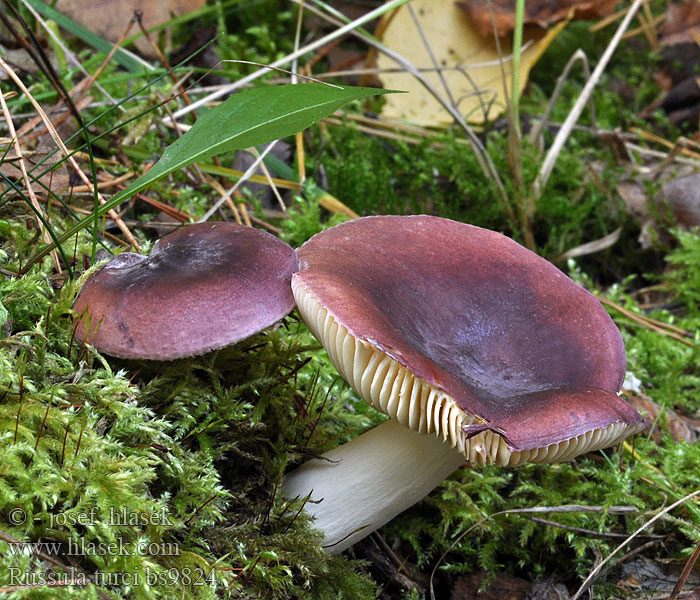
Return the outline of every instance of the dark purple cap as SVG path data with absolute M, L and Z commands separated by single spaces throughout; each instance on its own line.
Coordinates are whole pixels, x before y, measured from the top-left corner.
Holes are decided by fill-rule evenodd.
M 619 330 L 596 298 L 544 259 L 499 233 L 432 216 L 383 216 L 358 219 L 317 234 L 297 251 L 301 268 L 292 280 L 299 309 L 339 367 L 357 389 L 363 386 L 356 370 L 377 364 L 377 358 L 368 359 L 363 347 L 377 349 L 410 371 L 412 375 L 453 399 L 465 414 L 475 417 L 473 428 L 464 427 L 468 438 L 487 429 L 500 435 L 513 453 L 548 447 L 584 435 L 599 444 L 639 430 L 642 419 L 631 406 L 617 395 L 625 374 L 626 358 Z M 400 406 L 402 398 L 418 394 L 394 368 L 384 368 L 396 380 L 389 384 L 373 383 L 386 397 L 379 401 L 397 412 L 414 411 L 415 397 L 410 409 Z M 327 323 L 328 315 L 362 346 L 337 338 Z M 590 433 L 614 426 L 614 435 L 600 437 Z M 313 298 L 324 310 L 319 312 L 307 298 Z M 447 420 L 447 416 L 427 417 L 429 421 Z
M 270 326 L 292 311 L 294 302 L 290 287 L 291 275 L 298 270 L 298 260 L 292 248 L 274 236 L 258 229 L 230 223 L 218 222 L 185 226 L 158 240 L 148 257 L 132 253 L 125 253 L 117 256 L 87 279 L 73 307 L 78 323 L 76 337 L 93 345 L 101 352 L 123 358 L 168 360 L 197 355 L 238 342 Z M 87 322 L 90 332 L 84 331 Z

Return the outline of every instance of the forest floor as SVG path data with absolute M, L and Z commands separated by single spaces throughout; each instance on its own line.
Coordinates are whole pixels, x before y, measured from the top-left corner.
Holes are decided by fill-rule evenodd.
M 700 443 L 700 84 L 700 5 L 696 2 L 529 2 L 522 20 L 507 2 L 415 2 L 384 12 L 379 2 L 289 3 L 278 0 L 193 2 L 185 15 L 164 1 L 165 13 L 134 18 L 132 2 L 119 2 L 125 19 L 60 2 L 54 7 L 35 0 L 5 1 L 1 9 L 0 78 L 2 85 L 0 203 L 0 596 L 9 600 L 32 598 L 325 598 L 575 599 L 700 598 Z M 365 404 L 340 377 L 295 310 L 275 326 L 225 349 L 168 362 L 113 358 L 76 336 L 73 303 L 84 280 L 106 257 L 126 251 L 148 254 L 156 240 L 183 225 L 203 220 L 236 222 L 266 230 L 296 248 L 320 231 L 360 215 L 430 214 L 499 231 L 541 255 L 597 296 L 621 331 L 629 363 L 622 393 L 647 419 L 645 431 L 617 446 L 557 465 L 462 466 L 420 502 L 342 554 L 328 554 L 300 499 L 285 498 L 279 483 L 292 467 L 354 438 L 386 418 Z M 275 108 L 292 129 L 263 159 L 255 174 L 242 176 L 266 148 L 203 119 L 240 84 L 287 90 L 291 72 L 259 69 L 274 62 L 316 82 L 405 90 L 410 94 L 347 96 L 328 114 Z M 264 105 L 242 109 L 231 122 L 242 131 L 258 118 L 263 136 L 277 139 Z M 159 158 L 183 134 L 199 141 L 167 169 Z M 478 67 L 473 70 L 451 67 L 449 55 L 464 51 Z M 384 13 L 342 33 L 343 18 L 362 19 L 372 11 Z M 523 31 L 521 60 L 513 61 L 513 29 Z M 383 43 L 400 57 L 388 65 Z

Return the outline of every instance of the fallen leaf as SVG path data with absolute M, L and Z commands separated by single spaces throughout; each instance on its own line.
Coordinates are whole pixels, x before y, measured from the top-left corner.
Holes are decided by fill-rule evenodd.
M 695 43 L 695 36 L 692 34 L 700 32 L 700 2 L 697 0 L 687 0 L 682 3 L 670 3 L 667 9 L 665 22 L 658 28 L 658 36 L 661 46 L 669 46 L 684 43 Z
M 669 594 L 676 584 L 680 575 L 682 568 L 675 565 L 664 564 L 645 557 L 640 557 L 622 564 L 620 578 L 616 584 L 618 587 L 634 593 L 634 597 L 641 598 L 652 597 L 656 594 Z M 692 572 L 686 583 L 687 586 L 698 586 L 700 578 Z M 690 600 L 693 590 L 688 590 L 678 598 L 685 600 Z
M 686 230 L 700 226 L 700 174 L 696 173 L 684 174 L 682 169 L 677 177 L 679 167 L 674 166 L 667 169 L 672 176 L 664 181 L 663 174 L 659 179 L 663 182 L 660 190 L 650 202 L 647 193 L 647 183 L 653 173 L 637 174 L 618 184 L 616 190 L 624 202 L 627 213 L 639 220 L 643 232 L 640 241 L 643 247 L 651 247 L 653 239 L 659 239 L 663 242 L 667 241 L 667 230 L 672 227 L 679 227 Z
M 646 395 L 640 392 L 632 392 L 625 389 L 626 396 L 635 409 L 645 417 L 645 426 L 644 433 L 651 436 L 654 440 L 659 442 L 666 428 L 676 442 L 683 441 L 694 444 L 700 436 L 700 421 L 686 417 L 667 407 L 662 407 Z M 661 424 L 665 421 L 667 427 L 662 429 Z
M 142 11 L 144 27 L 148 29 L 168 21 L 174 17 L 198 10 L 205 4 L 206 0 L 161 0 L 157 1 L 137 0 L 59 0 L 55 8 L 68 17 L 100 36 L 112 42 L 116 42 L 125 30 L 135 11 Z M 143 54 L 151 58 L 157 57 L 151 46 L 145 38 L 141 37 L 135 41 L 136 48 Z M 137 33 L 139 28 L 135 28 L 131 34 Z
M 0 54 L 7 63 L 16 71 L 32 75 L 38 73 L 38 67 L 25 48 L 13 49 L 7 48 L 0 44 Z M 0 69 L 0 80 L 8 80 L 10 77 L 4 69 Z M 53 67 L 56 68 L 57 64 L 54 57 L 51 55 Z
M 663 185 L 661 193 L 656 199 L 661 207 L 667 206 L 671 212 L 676 224 L 686 229 L 690 229 L 700 226 L 700 174 L 694 173 L 685 177 L 679 177 L 671 180 Z
M 68 170 L 58 154 L 54 154 L 47 159 L 54 147 L 38 146 L 36 150 L 24 152 L 25 167 L 29 173 L 30 183 L 37 194 L 43 195 L 42 185 L 56 193 L 67 191 L 70 186 L 70 175 Z M 0 172 L 5 176 L 19 183 L 18 187 L 23 188 L 24 184 L 19 166 L 19 161 L 11 160 L 5 160 L 0 166 Z M 37 172 L 31 172 L 33 166 L 43 160 L 44 162 L 39 172 L 43 172 L 53 165 L 57 165 L 56 168 L 39 177 Z M 0 186 L 4 190 L 12 186 L 4 182 Z
M 653 120 L 655 111 L 661 108 L 667 115 L 671 123 L 678 127 L 686 124 L 693 128 L 697 128 L 698 120 L 700 113 L 700 87 L 698 87 L 697 76 L 700 65 L 700 46 L 695 39 L 699 35 L 698 30 L 689 32 L 694 41 L 676 43 L 660 48 L 661 61 L 658 70 L 652 75 L 664 94 L 652 102 L 641 111 L 641 116 L 646 119 Z M 695 3 L 700 6 L 700 2 Z
M 620 0 L 589 0 L 585 1 L 577 0 L 529 0 L 525 3 L 524 24 L 529 25 L 536 25 L 545 29 L 561 21 L 575 19 L 593 19 L 611 15 Z M 469 0 L 456 3 L 466 13 L 477 28 L 482 36 L 486 37 L 492 35 L 495 28 L 498 35 L 502 37 L 513 31 L 515 26 L 515 10 L 516 0 Z
M 700 113 L 700 87 L 695 76 L 691 76 L 674 85 L 661 100 L 658 104 L 665 112 L 671 124 L 677 127 L 681 127 L 685 125 L 697 126 L 698 120 Z M 646 108 L 643 112 L 643 116 L 650 116 L 650 111 Z
M 451 0 L 414 0 L 411 4 L 437 62 L 443 70 L 443 75 L 461 114 L 470 122 L 481 123 L 495 118 L 506 109 L 505 87 L 510 97 L 512 81 L 511 45 L 509 40 L 502 40 L 500 56 L 492 36 L 482 37 L 463 11 Z M 405 119 L 426 126 L 449 127 L 454 119 L 413 76 L 405 72 L 379 74 L 385 88 L 405 90 L 410 93 L 388 96 L 382 111 L 383 117 Z M 443 84 L 434 69 L 434 63 L 421 38 L 407 6 L 401 6 L 387 25 L 386 20 L 379 24 L 378 32 L 385 27 L 382 38 L 386 45 L 409 60 L 416 67 L 424 70 L 425 77 L 441 95 L 446 96 Z M 561 23 L 546 34 L 528 34 L 525 48 L 521 55 L 520 93 L 526 84 L 529 71 L 565 24 Z M 379 70 L 397 69 L 396 62 L 381 54 L 376 60 Z

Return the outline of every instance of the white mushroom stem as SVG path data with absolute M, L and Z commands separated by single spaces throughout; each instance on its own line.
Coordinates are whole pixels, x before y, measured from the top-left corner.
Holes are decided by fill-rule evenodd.
M 304 498 L 310 494 L 310 499 L 305 505 L 306 512 L 315 518 L 315 526 L 325 533 L 324 546 L 330 554 L 340 552 L 371 533 L 420 500 L 456 469 L 465 462 L 465 457 L 440 438 L 413 432 L 392 419 L 345 444 L 324 454 L 322 459 L 311 460 L 287 475 L 283 488 L 288 496 Z

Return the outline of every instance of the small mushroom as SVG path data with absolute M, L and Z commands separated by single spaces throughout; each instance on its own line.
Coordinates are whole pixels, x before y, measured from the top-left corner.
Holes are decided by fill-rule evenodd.
M 133 253 L 121 253 L 87 279 L 73 306 L 77 316 L 76 338 L 91 344 L 100 351 L 120 358 L 166 360 L 202 354 L 240 341 L 270 326 L 291 312 L 295 305 L 290 286 L 291 275 L 298 269 L 298 260 L 292 248 L 274 236 L 254 228 L 219 222 L 185 226 L 157 241 L 148 257 Z
M 300 269 L 291 280 L 296 302 L 304 321 L 325 347 L 333 364 L 361 397 L 390 417 L 388 422 L 290 473 L 283 487 L 289 496 L 310 497 L 305 509 L 314 516 L 330 551 L 340 551 L 357 541 L 424 496 L 463 462 L 516 466 L 526 462 L 559 462 L 616 443 L 643 428 L 641 415 L 617 395 L 625 374 L 626 359 L 620 333 L 596 298 L 543 259 L 501 234 L 433 216 L 385 216 L 358 219 L 319 233 L 298 250 Z

